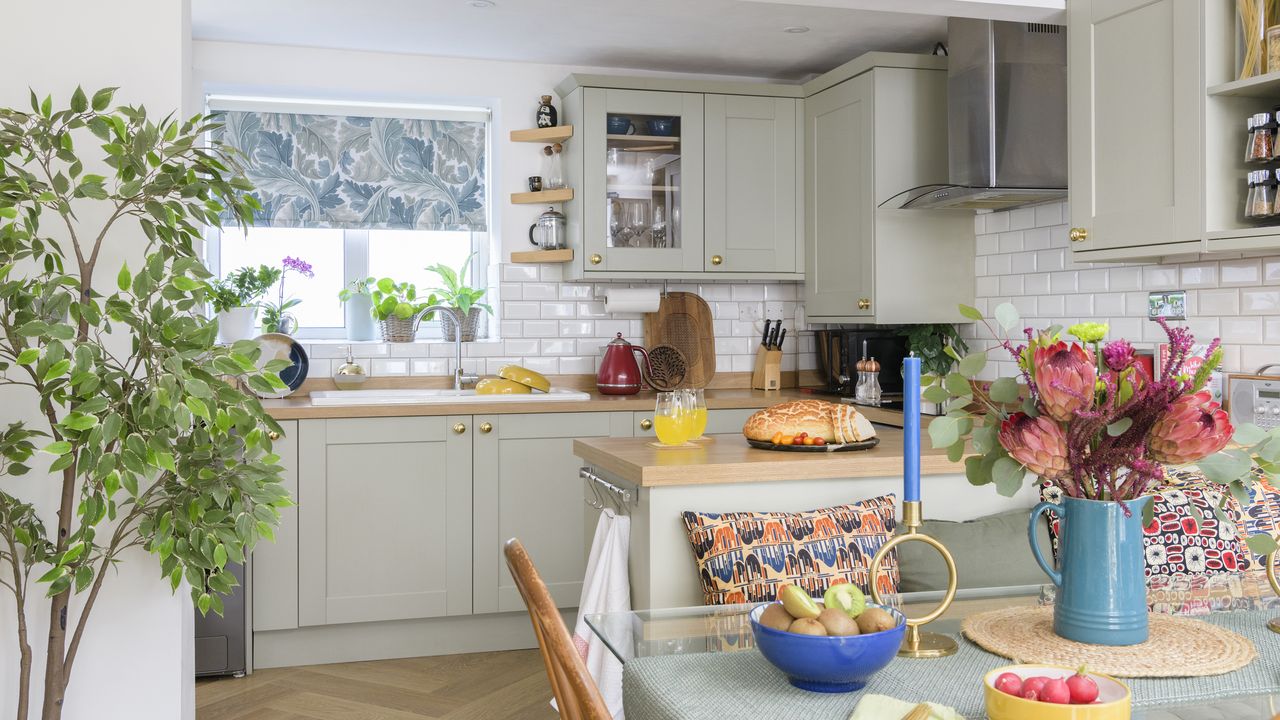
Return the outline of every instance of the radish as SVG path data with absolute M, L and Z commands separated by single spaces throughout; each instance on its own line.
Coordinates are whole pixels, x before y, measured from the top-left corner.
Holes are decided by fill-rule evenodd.
M 1022 695 L 1023 685 L 1021 677 L 1014 673 L 1010 672 L 1006 672 L 997 677 L 993 684 L 998 691 L 1011 695 L 1020 697 Z
M 1071 704 L 1090 704 L 1097 700 L 1099 693 L 1099 689 L 1095 681 L 1086 674 L 1083 664 L 1075 674 L 1069 677 L 1065 681 L 1069 691 Z
M 1045 683 L 1042 689 L 1039 693 L 1039 698 L 1041 702 L 1057 704 L 1069 704 L 1071 701 L 1071 694 L 1066 682 L 1060 678 L 1054 678 Z
M 1022 681 L 1022 697 L 1029 699 L 1037 699 L 1041 692 L 1044 686 L 1050 679 L 1044 676 L 1033 676 Z M 1028 698 L 1028 693 L 1032 693 L 1037 697 L 1032 697 Z

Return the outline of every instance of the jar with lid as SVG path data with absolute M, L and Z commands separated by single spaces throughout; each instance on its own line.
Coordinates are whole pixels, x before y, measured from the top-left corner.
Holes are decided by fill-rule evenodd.
M 1277 182 L 1272 171 L 1266 170 L 1253 170 L 1247 174 L 1248 190 L 1246 197 L 1244 216 L 1250 220 L 1258 220 L 1267 218 L 1273 215 L 1275 211 L 1275 199 Z
M 1275 149 L 1275 132 L 1277 126 L 1270 113 L 1257 113 L 1248 120 L 1249 131 L 1247 148 L 1245 158 L 1246 162 L 1266 162 L 1271 160 Z

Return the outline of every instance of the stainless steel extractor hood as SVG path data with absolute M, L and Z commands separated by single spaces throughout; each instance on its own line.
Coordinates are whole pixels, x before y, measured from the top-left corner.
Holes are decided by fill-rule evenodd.
M 949 19 L 948 119 L 949 185 L 913 189 L 900 207 L 918 209 L 954 209 L 997 210 L 1066 198 L 1067 177 L 1067 108 L 1066 29 L 1056 25 L 953 18 Z

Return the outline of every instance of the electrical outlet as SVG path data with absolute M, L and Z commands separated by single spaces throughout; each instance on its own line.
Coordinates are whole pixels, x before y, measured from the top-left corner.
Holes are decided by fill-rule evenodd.
M 1147 315 L 1149 320 L 1155 321 L 1158 317 L 1168 320 L 1185 320 L 1187 315 L 1186 310 L 1186 300 L 1187 294 L 1185 290 L 1175 290 L 1173 291 L 1153 292 L 1149 293 Z
M 739 314 L 738 320 L 742 322 L 749 322 L 754 323 L 762 320 L 762 310 L 761 303 L 751 302 L 741 302 L 738 304 Z

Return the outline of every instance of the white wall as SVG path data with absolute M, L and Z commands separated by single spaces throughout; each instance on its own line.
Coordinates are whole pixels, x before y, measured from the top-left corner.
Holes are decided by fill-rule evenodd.
M 0 74 L 0 106 L 28 108 L 28 86 L 42 96 L 53 93 L 56 106 L 65 106 L 77 83 L 90 92 L 104 86 L 119 86 L 118 101 L 144 104 L 158 116 L 181 107 L 190 33 L 189 0 L 122 0 L 112 3 L 87 3 L 76 0 L 16 0 L 5 3 L 5 34 L 6 70 Z M 63 718 L 67 720 L 171 720 L 194 717 L 194 685 L 192 677 L 191 607 L 187 595 L 174 596 L 160 579 L 158 561 L 142 551 L 132 551 L 105 583 L 75 666 Z M 17 693 L 17 656 L 12 595 L 0 588 L 0 717 L 13 717 Z M 137 267 L 144 242 L 141 233 L 126 225 L 109 237 L 103 251 L 99 286 L 111 286 L 122 259 Z M 32 718 L 40 712 L 48 602 L 40 599 L 41 585 L 28 612 L 36 667 Z M 57 508 L 57 481 L 34 472 L 18 481 L 3 481 L 4 490 L 35 501 L 48 520 Z M 0 392 L 0 423 L 35 418 L 35 403 L 27 393 Z M 95 147 L 86 141 L 79 149 L 87 154 Z M 76 622 L 78 605 L 73 605 L 70 622 Z M 52 221 L 43 229 L 54 232 Z

